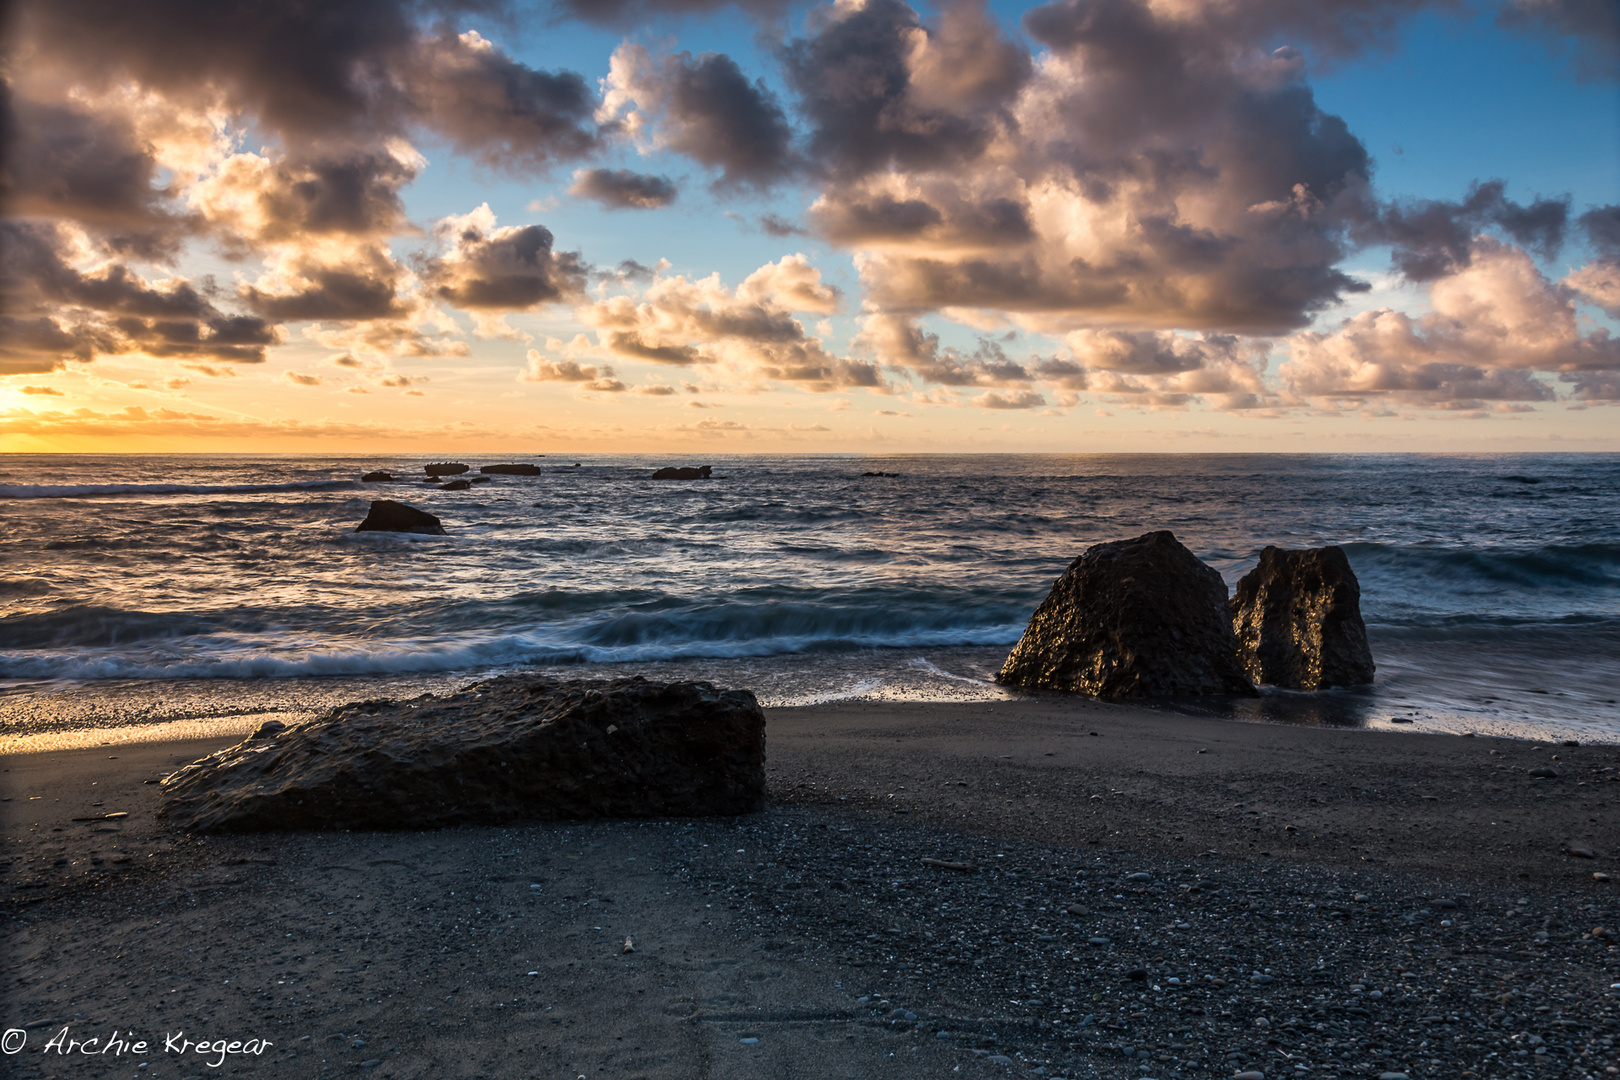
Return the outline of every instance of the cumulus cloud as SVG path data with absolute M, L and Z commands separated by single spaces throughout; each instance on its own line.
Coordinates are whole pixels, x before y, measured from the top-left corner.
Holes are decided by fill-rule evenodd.
M 1535 249 L 1545 260 L 1554 257 L 1562 247 L 1569 214 L 1569 199 L 1537 199 L 1526 207 L 1506 199 L 1502 181 L 1473 185 L 1465 198 L 1458 202 L 1431 200 L 1391 203 L 1357 231 L 1364 242 L 1390 244 L 1394 265 L 1411 281 L 1431 281 L 1468 264 L 1474 236 L 1487 226 L 1497 226 L 1518 243 Z
M 1600 387 L 1620 368 L 1620 343 L 1603 328 L 1582 329 L 1570 290 L 1546 280 L 1523 249 L 1483 236 L 1472 243 L 1467 265 L 1430 286 L 1430 311 L 1418 317 L 1388 309 L 1360 313 L 1333 330 L 1297 333 L 1289 342 L 1291 357 L 1278 371 L 1291 390 L 1304 397 L 1359 400 L 1379 398 L 1435 407 L 1473 408 L 1480 402 L 1552 400 L 1553 390 L 1535 372 L 1564 372 L 1582 386 Z
M 637 173 L 624 169 L 612 170 L 601 168 L 576 171 L 569 194 L 594 200 L 611 209 L 657 209 L 673 203 L 678 195 L 678 187 L 669 177 Z
M 600 346 L 610 354 L 626 359 L 677 365 L 721 364 L 730 366 L 740 377 L 790 383 L 812 390 L 883 386 L 877 364 L 834 354 L 794 316 L 795 312 L 829 313 L 841 302 L 838 291 L 822 282 L 819 273 L 803 255 L 795 254 L 758 268 L 734 290 L 726 287 L 717 274 L 696 281 L 680 275 L 658 277 L 637 295 L 614 296 L 576 309 L 578 318 L 597 329 Z
M 587 268 L 577 253 L 554 253 L 552 232 L 540 225 L 498 227 L 493 213 L 486 203 L 465 215 L 447 217 L 434 230 L 447 251 L 425 261 L 423 275 L 433 295 L 456 306 L 470 310 L 519 311 L 577 296 L 585 287 Z
M 792 130 L 782 107 L 762 80 L 750 81 L 733 60 L 724 54 L 692 55 L 686 52 L 655 57 L 644 45 L 626 43 L 613 53 L 604 101 L 597 115 L 604 120 L 614 119 L 651 149 L 665 147 L 719 171 L 718 186 L 766 188 L 792 174 L 799 161 L 792 148 Z
M 1018 410 L 1044 407 L 1047 403 L 1041 393 L 1031 390 L 1020 391 L 989 391 L 973 399 L 972 404 L 981 408 L 996 410 Z
M 265 360 L 267 348 L 283 340 L 282 328 L 262 317 L 224 312 L 192 282 L 178 277 L 156 282 L 147 280 L 77 230 L 41 221 L 0 221 L 0 366 L 0 374 L 50 371 L 68 359 L 91 360 L 100 355 L 140 354 L 161 358 L 193 358 L 255 363 Z

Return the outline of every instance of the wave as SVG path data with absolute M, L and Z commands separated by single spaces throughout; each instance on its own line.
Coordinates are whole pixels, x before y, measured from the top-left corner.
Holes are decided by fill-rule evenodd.
M 0 499 L 34 499 L 75 498 L 124 495 L 228 494 L 267 493 L 282 491 L 341 490 L 361 488 L 358 482 L 349 479 L 275 483 L 206 485 L 202 484 L 147 483 L 143 484 L 74 484 L 0 485 Z
M 1530 590 L 1553 588 L 1599 588 L 1620 590 L 1620 545 L 1599 543 L 1521 548 L 1497 547 L 1452 548 L 1399 546 L 1373 543 L 1354 543 L 1342 545 L 1359 577 L 1365 581 L 1387 575 L 1452 586 L 1464 585 L 1493 590 L 1509 587 Z

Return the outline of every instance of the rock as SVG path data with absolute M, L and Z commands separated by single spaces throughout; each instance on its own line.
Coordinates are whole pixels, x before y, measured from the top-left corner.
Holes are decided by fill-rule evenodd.
M 379 482 L 392 481 L 394 478 L 391 474 L 383 471 L 372 471 L 364 474 L 361 478 L 362 482 Z
M 901 474 L 881 471 L 866 471 L 862 473 L 862 477 L 890 478 L 898 478 Z
M 438 486 L 438 490 L 443 490 L 452 491 L 469 489 L 471 485 L 470 481 L 463 479 L 456 479 Z
M 1577 858 L 1588 859 L 1596 858 L 1596 853 L 1591 849 L 1584 846 L 1573 845 L 1568 848 L 1568 853 L 1572 856 Z
M 428 535 L 447 535 L 438 517 L 401 503 L 390 500 L 374 500 L 366 518 L 357 527 L 355 531 L 383 531 L 413 533 Z
M 427 476 L 434 477 L 449 475 L 458 475 L 469 471 L 469 466 L 463 463 L 434 463 L 423 466 Z
M 470 484 L 483 484 L 492 482 L 492 478 L 488 476 L 480 475 L 478 476 L 470 477 Z M 451 483 L 456 483 L 456 481 L 452 481 Z
M 1218 573 L 1201 562 L 1166 530 L 1130 540 L 1095 545 L 1071 563 L 1035 612 L 1026 631 L 995 678 L 1003 684 L 1115 698 L 1221 693 L 1254 694 L 1254 689 L 1238 665 L 1225 585 Z
M 483 474 L 504 475 L 533 476 L 541 475 L 543 471 L 539 466 L 527 463 L 510 463 L 481 466 L 479 472 Z
M 352 703 L 270 740 L 251 740 L 215 753 L 163 779 L 161 816 L 184 828 L 205 831 L 320 829 L 417 829 L 515 820 L 734 815 L 759 810 L 765 801 L 764 716 L 753 694 L 700 682 L 656 683 L 640 678 L 570 681 L 534 676 L 507 676 L 472 685 L 452 696 Z
M 1528 770 L 1528 776 L 1535 778 L 1544 778 L 1555 779 L 1559 777 L 1559 773 L 1554 769 L 1549 766 L 1537 766 Z
M 286 730 L 287 726 L 284 722 L 276 720 L 266 720 L 249 736 L 250 740 L 272 738 Z
M 706 465 L 699 467 L 664 467 L 655 471 L 652 478 L 658 480 L 667 480 L 672 479 L 683 480 L 706 479 L 711 477 L 712 467 Z
M 1294 552 L 1269 546 L 1262 551 L 1258 566 L 1239 581 L 1230 603 L 1240 662 L 1253 682 L 1306 690 L 1372 683 L 1375 671 L 1359 606 L 1360 586 L 1342 549 L 1336 546 Z

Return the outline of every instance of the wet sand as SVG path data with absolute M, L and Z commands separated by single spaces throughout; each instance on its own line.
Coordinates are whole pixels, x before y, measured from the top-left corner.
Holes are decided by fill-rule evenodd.
M 1592 929 L 1615 923 L 1611 886 L 1592 877 L 1615 870 L 1617 750 L 1423 734 L 1227 723 L 1073 700 L 944 705 L 845 704 L 767 712 L 771 809 L 737 820 L 516 825 L 422 833 L 186 837 L 156 819 L 159 776 L 235 738 L 88 748 L 0 757 L 8 967 L 0 1027 L 24 1029 L 28 1046 L 6 1063 L 20 1076 L 254 1074 L 455 1077 L 1033 1075 L 1230 1075 L 1238 1063 L 1275 1075 L 1352 1076 L 1383 1066 L 1417 1075 L 1602 1075 L 1612 1064 L 1614 947 Z M 1343 1037 L 1328 1014 L 1372 979 L 1389 981 L 1388 1003 L 1411 1001 L 1412 1017 L 1458 993 L 1475 1040 L 1349 1012 Z M 148 1052 L 66 1056 L 39 1050 L 66 1026 L 72 1040 L 135 1031 Z M 1558 1053 L 1532 1069 L 1503 1041 L 1541 1022 Z M 186 1039 L 273 1042 L 260 1052 L 178 1053 L 162 1044 L 176 1030 Z M 1224 955 L 1197 992 L 1249 997 L 1198 1000 L 1164 980 Z M 1300 1015 L 1299 1030 L 1255 1026 L 1245 1003 Z M 1426 955 L 1439 982 L 1425 1003 L 1410 978 Z M 1444 930 L 1431 898 L 1465 896 Z M 1278 985 L 1236 983 L 1275 966 Z M 1279 918 L 1299 931 L 1273 943 Z

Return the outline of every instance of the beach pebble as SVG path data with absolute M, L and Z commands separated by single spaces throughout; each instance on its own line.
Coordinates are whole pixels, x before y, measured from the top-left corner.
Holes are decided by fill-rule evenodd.
M 1110 938 L 1103 936 L 1095 936 L 1087 939 L 1088 943 L 1094 946 L 1105 946 L 1111 943 Z
M 1127 876 L 1126 880 L 1133 882 L 1151 882 L 1153 879 L 1153 875 L 1146 872 L 1136 872 Z
M 756 1037 L 743 1037 L 739 1040 L 742 1045 L 757 1045 L 760 1040 Z
M 1570 846 L 1567 851 L 1571 856 L 1579 858 L 1590 859 L 1595 858 L 1596 854 L 1592 849 L 1582 846 Z
M 1265 1076 L 1263 1072 L 1258 1070 L 1246 1070 L 1235 1073 L 1233 1080 L 1265 1080 Z
M 1139 968 L 1132 968 L 1126 974 L 1128 979 L 1135 981 L 1146 981 L 1148 974 L 1146 970 Z
M 1065 910 L 1070 914 L 1080 916 L 1090 916 L 1091 910 L 1079 904 L 1069 904 Z
M 1250 981 L 1258 985 L 1270 985 L 1275 981 L 1274 977 L 1267 974 L 1259 973 L 1252 976 Z
M 1556 770 L 1548 766 L 1538 766 L 1528 770 L 1528 775 L 1534 778 L 1549 778 L 1554 779 L 1558 778 L 1559 774 Z
M 1014 1064 L 1014 1060 L 1004 1055 L 997 1054 L 988 1056 L 985 1060 L 992 1063 L 1004 1065 L 1010 1065 Z
M 1432 900 L 1430 906 L 1437 909 L 1448 910 L 1454 910 L 1459 907 L 1458 903 L 1454 900 L 1446 898 Z
M 1409 1080 L 1408 1074 L 1403 1072 L 1384 1072 L 1379 1074 L 1378 1080 Z
M 1600 872 L 1594 872 L 1592 876 L 1594 881 L 1599 882 L 1606 882 L 1610 880 L 1610 876 L 1608 874 Z

